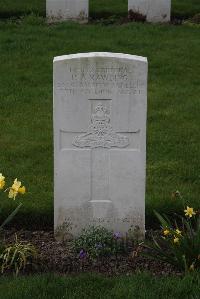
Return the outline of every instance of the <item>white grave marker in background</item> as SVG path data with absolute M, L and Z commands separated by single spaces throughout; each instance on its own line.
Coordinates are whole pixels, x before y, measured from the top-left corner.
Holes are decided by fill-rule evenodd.
M 89 225 L 101 225 L 124 234 L 131 228 L 139 228 L 142 235 L 144 235 L 145 211 L 145 179 L 146 157 L 146 121 L 147 99 L 147 58 L 125 54 L 99 53 L 90 53 L 67 55 L 54 58 L 54 200 L 54 219 L 55 229 L 65 223 L 70 224 L 73 236 L 79 234 L 81 230 Z
M 128 0 L 128 10 L 132 10 L 133 12 L 137 12 L 145 16 L 146 16 L 146 20 L 153 23 L 160 22 L 168 22 L 170 21 L 171 7 L 171 0 Z
M 68 20 L 72 20 L 87 21 L 88 17 L 89 5 L 88 0 L 46 0 L 46 14 L 48 19 L 53 21 L 59 20 L 57 21 Z

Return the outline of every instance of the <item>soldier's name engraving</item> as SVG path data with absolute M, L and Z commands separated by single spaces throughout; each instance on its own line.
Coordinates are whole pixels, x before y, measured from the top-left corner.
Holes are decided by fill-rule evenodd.
M 55 89 L 61 90 L 70 95 L 82 94 L 86 94 L 88 95 L 92 93 L 99 94 L 111 94 L 113 89 L 117 89 L 117 93 L 123 95 L 136 94 L 141 94 L 144 87 L 144 82 L 138 79 L 134 79 L 134 75 L 133 71 L 130 71 L 128 67 L 110 68 L 106 67 L 98 67 L 94 69 L 87 68 L 75 68 L 69 67 L 67 72 L 68 76 L 66 77 L 69 79 L 64 82 L 58 82 Z

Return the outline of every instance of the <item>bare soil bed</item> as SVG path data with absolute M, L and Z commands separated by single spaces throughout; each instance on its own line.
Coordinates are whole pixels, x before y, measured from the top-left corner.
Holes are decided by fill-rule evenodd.
M 163 276 L 176 275 L 181 276 L 182 274 L 175 269 L 169 264 L 159 261 L 151 259 L 142 255 L 147 249 L 135 247 L 129 248 L 129 253 L 125 255 L 112 256 L 108 257 L 103 257 L 96 260 L 92 260 L 89 258 L 80 259 L 78 255 L 73 250 L 71 241 L 63 242 L 55 240 L 53 231 L 30 231 L 22 230 L 18 231 L 14 230 L 7 230 L 3 232 L 3 238 L 5 243 L 8 244 L 14 242 L 16 234 L 19 241 L 31 242 L 36 248 L 38 255 L 37 261 L 35 262 L 33 266 L 29 266 L 26 271 L 28 273 L 36 272 L 37 273 L 51 272 L 67 274 L 76 274 L 84 272 L 92 272 L 101 273 L 110 276 L 124 274 L 129 275 L 135 272 L 140 272 L 147 271 L 156 276 Z

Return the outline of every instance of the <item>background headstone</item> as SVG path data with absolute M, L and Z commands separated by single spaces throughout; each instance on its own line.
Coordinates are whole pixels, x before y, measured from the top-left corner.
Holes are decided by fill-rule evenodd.
M 127 232 L 129 228 L 139 228 L 142 235 L 144 234 L 145 212 L 145 179 L 146 157 L 146 120 L 147 98 L 147 58 L 125 54 L 103 53 L 86 53 L 54 57 L 54 173 L 55 177 L 54 184 L 54 219 L 55 229 L 65 224 L 71 227 L 73 235 L 77 235 L 81 230 L 89 225 L 101 225 L 113 230 L 123 233 Z
M 50 21 L 56 20 L 61 20 L 59 21 L 66 20 L 72 20 L 85 21 L 87 22 L 88 17 L 89 5 L 88 0 L 46 0 L 46 13 L 47 17 Z
M 146 16 L 146 20 L 153 23 L 160 22 L 168 22 L 170 21 L 171 9 L 171 0 L 128 0 L 128 11 L 132 10 L 134 12 L 142 14 L 142 15 Z

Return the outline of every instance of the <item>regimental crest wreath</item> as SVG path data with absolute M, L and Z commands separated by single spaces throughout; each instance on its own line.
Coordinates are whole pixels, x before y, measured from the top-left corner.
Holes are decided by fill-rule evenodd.
M 91 123 L 90 125 L 87 133 L 80 135 L 75 137 L 72 143 L 74 146 L 84 148 L 84 147 L 95 148 L 99 147 L 108 148 L 114 147 L 123 148 L 128 146 L 130 142 L 128 137 L 114 132 L 110 123 L 110 113 L 106 107 L 104 107 L 102 103 L 100 103 L 95 107 L 94 112 L 91 117 Z

